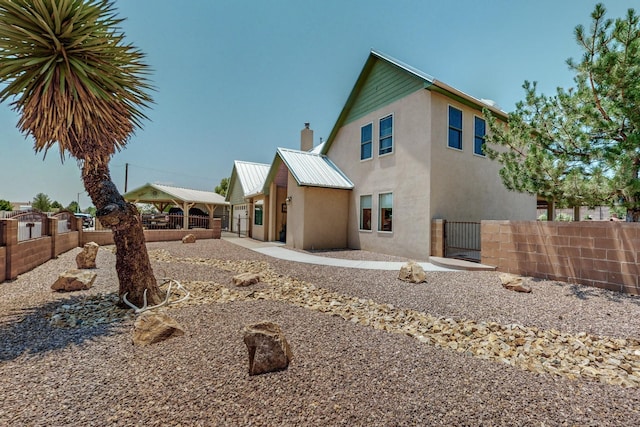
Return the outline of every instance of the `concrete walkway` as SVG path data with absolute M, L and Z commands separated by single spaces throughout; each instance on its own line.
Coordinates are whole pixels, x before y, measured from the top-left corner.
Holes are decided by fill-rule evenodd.
M 371 261 L 353 260 L 324 257 L 296 251 L 285 248 L 283 243 L 279 242 L 263 242 L 247 237 L 240 238 L 236 235 L 229 233 L 223 233 L 222 239 L 232 243 L 272 257 L 302 263 L 351 268 L 382 270 L 394 270 L 399 271 L 402 265 L 407 264 L 405 262 Z M 419 262 L 425 271 L 456 271 L 455 269 L 439 266 L 426 262 Z

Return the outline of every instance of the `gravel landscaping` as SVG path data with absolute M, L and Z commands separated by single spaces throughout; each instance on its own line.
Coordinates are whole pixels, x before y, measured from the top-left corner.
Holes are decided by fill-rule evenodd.
M 156 276 L 177 279 L 193 292 L 193 298 L 165 310 L 185 328 L 185 335 L 143 348 L 131 344 L 132 312 L 116 308 L 110 295 L 118 290 L 114 255 L 110 246 L 98 250 L 96 282 L 91 290 L 56 294 L 49 289 L 59 273 L 75 268 L 75 256 L 81 250 L 76 248 L 0 287 L 0 425 L 33 426 L 100 426 L 331 425 L 365 426 L 426 425 L 628 426 L 640 424 L 640 344 L 640 298 L 567 283 L 525 279 L 532 292 L 528 294 L 504 290 L 496 272 L 427 272 L 427 283 L 411 284 L 397 280 L 397 272 L 352 269 L 303 264 L 274 259 L 221 240 L 201 240 L 193 244 L 166 242 L 148 244 Z M 244 325 L 266 320 L 280 324 L 291 346 L 294 358 L 286 371 L 249 377 L 248 358 L 241 331 Z M 233 275 L 247 271 L 262 273 L 261 283 L 238 289 L 231 282 Z M 360 250 L 315 255 L 363 259 L 387 259 Z

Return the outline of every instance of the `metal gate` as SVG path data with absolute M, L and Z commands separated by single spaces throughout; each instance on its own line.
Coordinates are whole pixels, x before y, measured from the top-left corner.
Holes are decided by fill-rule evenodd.
M 480 244 L 480 222 L 467 222 L 445 221 L 444 233 L 445 249 L 445 257 L 461 259 L 476 262 L 480 262 L 480 253 L 481 249 Z

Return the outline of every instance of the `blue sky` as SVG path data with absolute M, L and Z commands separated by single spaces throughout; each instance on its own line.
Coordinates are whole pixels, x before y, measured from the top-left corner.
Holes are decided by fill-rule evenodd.
M 122 26 L 128 40 L 147 54 L 147 63 L 152 67 L 155 105 L 147 112 L 150 119 L 132 138 L 126 149 L 114 156 L 111 163 L 112 178 L 122 193 L 125 181 L 125 164 L 129 164 L 128 190 L 152 182 L 210 191 L 231 172 L 234 159 L 270 163 L 277 147 L 299 148 L 300 130 L 310 121 L 316 142 L 328 136 L 372 47 L 475 97 L 493 99 L 507 112 L 523 97 L 522 84 L 525 80 L 538 81 L 540 90 L 550 95 L 557 86 L 570 87 L 573 78 L 565 63 L 567 58 L 581 55 L 572 35 L 576 24 L 588 25 L 596 1 L 584 0 L 321 0 L 188 0 L 116 0 L 119 15 L 127 19 Z M 0 199 L 29 202 L 40 191 L 65 205 L 78 198 L 83 209 L 92 204 L 83 189 L 78 168 L 73 158 L 62 164 L 57 151 L 52 151 L 45 157 L 33 153 L 32 143 L 16 131 L 17 116 L 7 103 L 0 105 Z M 623 16 L 633 1 L 611 0 L 604 3 L 611 18 Z

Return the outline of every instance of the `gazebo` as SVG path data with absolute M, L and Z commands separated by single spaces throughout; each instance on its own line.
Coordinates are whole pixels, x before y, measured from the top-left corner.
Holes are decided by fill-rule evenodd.
M 148 183 L 140 187 L 130 191 L 123 195 L 125 200 L 134 203 L 148 203 L 153 205 L 159 211 L 163 213 L 168 206 L 176 206 L 183 210 L 183 227 L 188 229 L 189 219 L 189 210 L 194 207 L 200 208 L 208 211 L 209 217 L 209 225 L 214 217 L 225 217 L 229 204 L 222 195 L 212 192 L 170 186 L 158 184 Z

